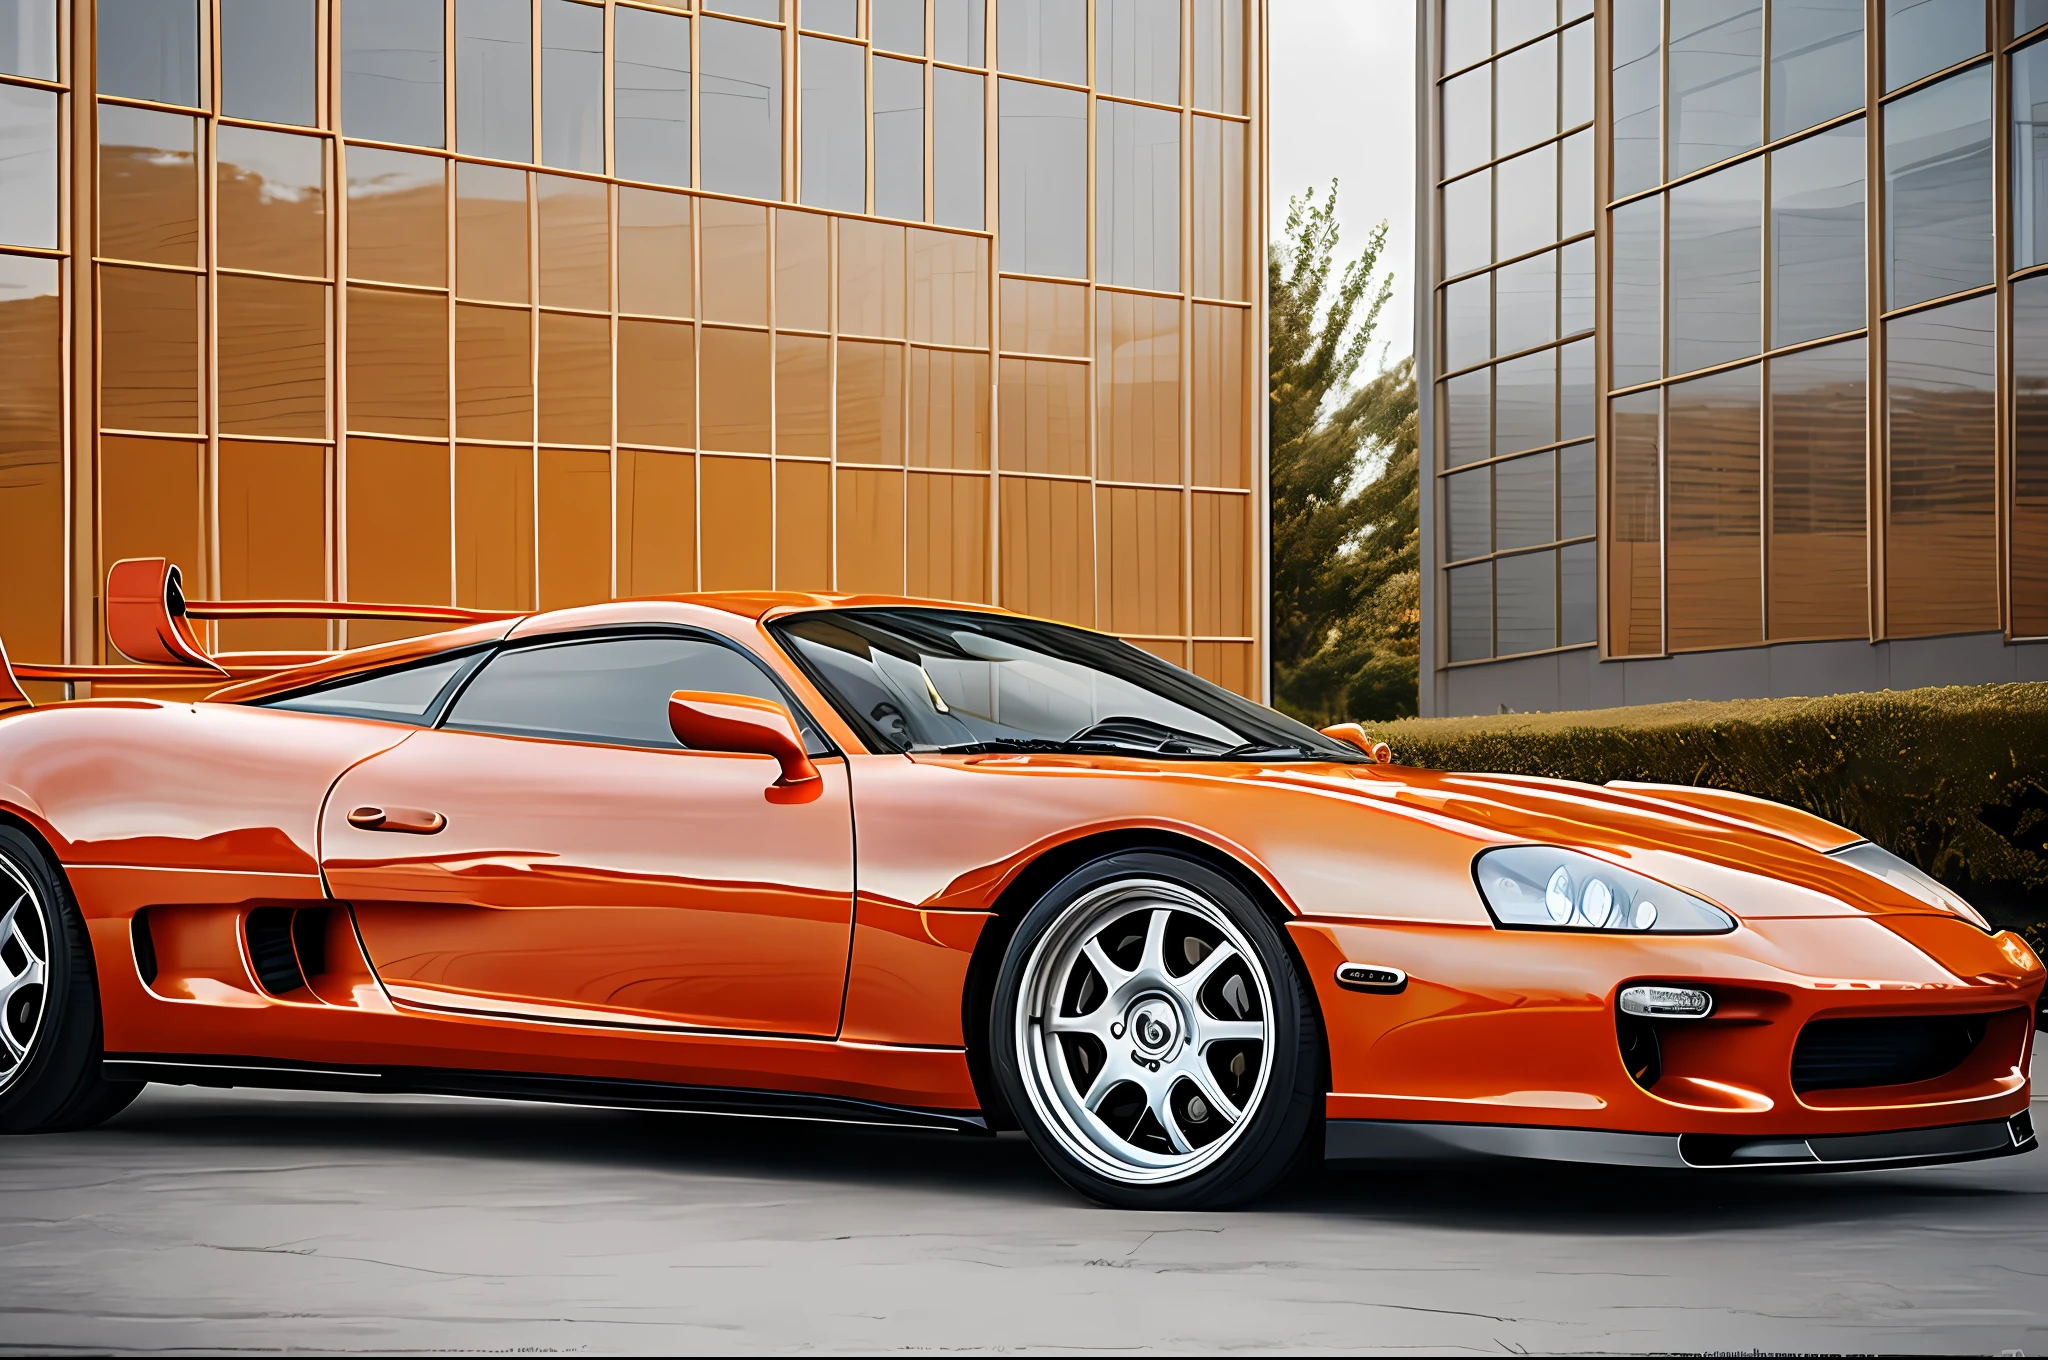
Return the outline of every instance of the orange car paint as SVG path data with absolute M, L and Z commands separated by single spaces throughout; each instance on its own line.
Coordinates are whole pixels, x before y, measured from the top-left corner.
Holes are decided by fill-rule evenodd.
M 1334 1116 L 1754 1134 L 1875 1131 L 2007 1116 L 2027 1106 L 2026 1062 L 2044 970 L 2016 936 L 1992 937 L 1820 852 L 1856 838 L 1805 814 L 1710 791 L 1586 785 L 1377 765 L 1214 763 L 1112 757 L 871 755 L 767 632 L 777 615 L 850 602 L 840 597 L 747 594 L 609 603 L 384 645 L 227 687 L 202 704 L 87 703 L 0 718 L 0 804 L 46 836 L 70 874 L 96 944 L 110 1050 L 613 1077 L 842 1095 L 932 1109 L 974 1110 L 961 991 L 991 919 L 1027 904 L 1005 894 L 1049 854 L 1140 840 L 1183 845 L 1230 864 L 1285 915 L 1327 1031 Z M 759 654 L 847 756 L 819 761 L 825 792 L 809 803 L 769 799 L 779 769 L 768 757 L 590 747 L 246 708 L 246 701 L 378 664 L 483 641 L 655 622 L 717 631 Z M 1495 929 L 1471 879 L 1472 856 L 1490 844 L 1566 843 L 1715 900 L 1743 923 L 1728 936 L 1584 935 Z M 1794 1095 L 1786 1075 L 1791 1043 L 1807 1017 L 1909 1011 L 1999 1012 L 1976 1058 L 1922 1087 Z M 349 902 L 375 973 L 332 908 L 328 975 L 289 999 L 263 993 L 237 952 L 245 910 Z M 1615 1047 L 1614 996 L 1627 982 L 1704 980 L 1725 995 L 1717 1016 L 1675 1036 L 1655 1094 L 1633 1084 Z M 430 836 L 388 835 L 348 825 L 350 808 L 386 804 L 444 813 L 447 829 Z M 1333 975 L 1344 960 L 1400 967 L 1412 983 L 1393 997 L 1341 990 Z M 131 959 L 130 920 L 144 906 L 160 933 L 158 983 L 144 986 Z M 678 807 L 717 829 L 678 847 Z

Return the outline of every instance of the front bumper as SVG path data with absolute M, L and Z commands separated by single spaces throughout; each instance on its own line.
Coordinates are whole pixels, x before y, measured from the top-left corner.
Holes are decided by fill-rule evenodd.
M 1837 1171 L 1919 1166 L 1986 1159 L 2032 1151 L 2038 1144 L 2029 1111 L 2004 1119 L 1878 1133 L 1751 1137 L 1693 1134 L 1650 1134 L 1579 1128 L 1334 1119 L 1327 1122 L 1325 1158 L 1332 1161 L 1383 1160 L 1451 1160 L 1497 1157 L 1677 1170 L 1762 1169 L 1796 1171 Z

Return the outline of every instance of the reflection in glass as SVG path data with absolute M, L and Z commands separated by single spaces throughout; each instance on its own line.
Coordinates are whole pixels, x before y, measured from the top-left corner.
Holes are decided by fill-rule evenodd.
M 1446 576 L 1449 622 L 1449 659 L 1453 662 L 1484 659 L 1493 655 L 1492 562 L 1483 562 L 1447 570 Z
M 1496 353 L 1510 354 L 1557 339 L 1558 286 L 1557 253 L 1547 251 L 1496 271 Z
M 315 125 L 316 0 L 220 0 L 220 31 L 222 112 L 230 116 L 304 126 Z
M 1103 282 L 1172 292 L 1179 288 L 1179 117 L 1171 112 L 1103 101 L 1097 105 L 1097 271 Z
M 2048 22 L 2048 0 L 2012 0 L 2014 15 L 2012 34 L 2015 38 L 2024 36 Z
M 534 438 L 531 315 L 527 310 L 459 304 L 455 309 L 455 408 L 457 437 L 527 441 Z
M 1494 155 L 1508 155 L 1558 132 L 1557 43 L 1553 37 L 1515 51 L 1495 61 L 1494 132 Z
M 1495 0 L 1494 32 L 1495 50 L 1501 50 L 1523 42 L 1554 27 L 1558 21 L 1556 0 Z
M 1595 87 L 1593 73 L 1594 27 L 1591 23 L 1581 23 L 1564 31 L 1560 39 L 1562 46 L 1562 69 L 1560 77 L 1560 93 L 1562 104 L 1560 128 L 1567 129 L 1591 122 L 1594 116 Z
M 540 441 L 559 444 L 606 445 L 611 442 L 611 391 L 613 376 L 609 319 L 604 317 L 541 312 L 539 319 L 537 428 Z
M 709 10 L 774 21 L 781 18 L 781 0 L 704 0 L 702 7 Z
M 0 538 L 0 569 L 11 588 L 0 600 L 0 638 L 9 639 L 20 657 L 62 656 L 65 586 L 66 463 L 64 433 L 64 324 L 59 292 L 60 260 L 0 254 L 0 356 L 6 356 L 7 384 L 0 402 L 0 520 L 8 529 Z M 0 5 L 0 25 L 6 22 L 6 8 Z M 39 699 L 45 696 L 31 685 L 30 694 Z M 0 57 L 8 53 L 0 39 Z M 59 688 L 47 697 L 63 697 Z
M 984 132 L 983 76 L 934 67 L 932 74 L 933 118 L 933 220 L 938 224 L 980 230 L 985 223 Z
M 626 313 L 685 318 L 693 314 L 693 254 L 691 226 L 691 197 L 624 187 L 618 192 L 619 311 Z
M 1568 446 L 1558 452 L 1559 510 L 1558 538 L 1567 539 L 1589 536 L 1595 533 L 1597 520 L 1596 454 L 1594 445 L 1589 443 Z
M 199 398 L 201 295 L 203 280 L 191 274 L 101 265 L 98 272 L 100 323 L 100 419 L 107 428 L 184 433 L 198 433 L 201 420 Z
M 775 276 L 775 324 L 779 329 L 827 330 L 830 299 L 828 261 L 830 217 L 784 209 L 776 211 Z
M 1606 584 L 1608 649 L 1613 655 L 1657 655 L 1663 651 L 1660 446 L 1661 392 L 1647 391 L 1616 398 L 1611 404 L 1610 501 Z
M 920 56 L 924 54 L 925 22 L 925 0 L 869 0 L 869 39 L 877 49 Z
M 96 0 L 97 93 L 192 107 L 201 105 L 200 10 L 198 0 Z
M 1864 9 L 1862 0 L 1773 0 L 1771 20 L 1771 139 L 1779 139 L 1864 104 Z
M 1555 410 L 1556 350 L 1546 350 L 1503 363 L 1496 368 L 1494 454 L 1501 455 L 1554 442 L 1556 435 Z
M 425 0 L 342 0 L 341 59 L 342 132 L 352 137 L 437 148 L 444 145 L 443 57 L 445 52 L 442 4 Z
M 2022 637 L 2048 636 L 2048 276 L 2017 281 L 2012 288 L 2011 318 L 2013 385 L 2013 482 L 2010 535 L 2010 582 L 2013 634 Z
M 347 429 L 444 438 L 448 432 L 449 396 L 449 305 L 444 295 L 351 287 L 348 298 L 346 357 L 347 387 Z
M 1179 104 L 1180 0 L 1096 0 L 1096 88 L 1102 93 L 1168 104 Z
M 1581 132 L 1565 139 L 1561 146 L 1560 187 L 1560 236 L 1567 237 L 1593 231 L 1595 204 L 1593 146 L 1594 133 L 1590 130 Z
M 858 38 L 858 0 L 800 0 L 800 27 L 807 30 L 829 33 L 848 38 Z
M 1595 406 L 1594 343 L 1590 338 L 1562 346 L 1559 352 L 1560 382 L 1559 439 L 1591 438 L 1594 434 Z
M 2013 268 L 2020 268 L 2048 262 L 2048 43 L 2038 43 L 2015 53 L 2011 59 L 2012 146 Z
M 690 185 L 690 47 L 689 20 L 621 5 L 614 10 L 614 172 L 622 178 L 679 186 Z
M 1499 208 L 1496 232 L 1497 258 L 1506 259 L 1557 240 L 1557 146 L 1551 143 L 1495 165 L 1493 170 Z
M 604 17 L 602 8 L 569 0 L 542 0 L 541 127 L 543 164 L 557 168 L 601 173 L 604 168 L 603 91 Z
M 56 0 L 0 0 L 0 73 L 52 81 L 57 78 Z
M 218 261 L 223 267 L 315 276 L 326 275 L 325 140 L 223 124 L 217 128 Z
M 999 443 L 1001 468 L 1008 471 L 1087 476 L 1089 472 L 1088 439 L 1089 411 L 1087 366 L 1049 361 L 1004 358 L 999 365 Z
M 1610 322 L 1613 334 L 1609 350 L 1611 357 L 1611 385 L 1617 389 L 1652 380 L 1662 375 L 1662 199 L 1652 198 L 1624 205 L 1612 212 Z
M 1491 66 L 1471 71 L 1447 81 L 1441 86 L 1443 171 L 1445 175 L 1457 175 L 1492 158 Z
M 1006 0 L 997 7 L 998 66 L 1006 73 L 1078 84 L 1087 83 L 1087 0 Z
M 857 44 L 805 36 L 799 39 L 800 84 L 801 180 L 800 202 L 855 213 L 865 211 L 866 180 L 864 48 Z
M 709 320 L 758 325 L 768 324 L 768 265 L 767 210 L 757 205 L 700 199 L 703 261 L 703 316 Z
M 837 459 L 842 463 L 902 465 L 905 459 L 903 410 L 904 350 L 900 345 L 843 339 L 837 346 Z
M 328 288 L 318 283 L 227 275 L 218 278 L 218 409 L 223 432 L 314 438 L 326 437 L 326 332 Z
M 1557 645 L 1556 554 L 1552 549 L 1502 558 L 1495 561 L 1496 653 L 1509 656 L 1551 649 Z
M 1751 366 L 1677 384 L 1668 389 L 1667 509 L 1668 645 L 1672 651 L 1755 643 L 1761 640 L 1761 397 L 1759 368 Z
M 1491 468 L 1481 468 L 1443 478 L 1447 540 L 1445 561 L 1457 561 L 1487 555 L 1492 551 L 1491 530 Z
M 347 156 L 349 214 L 347 271 L 350 277 L 441 287 L 446 286 L 446 162 L 439 158 L 352 145 Z
M 782 68 L 780 33 L 776 30 L 707 17 L 698 22 L 702 79 L 699 134 L 702 184 L 705 189 L 772 199 L 782 196 L 781 144 Z
M 1986 43 L 1985 14 L 1981 0 L 1885 0 L 1885 89 L 1891 90 L 1984 52 Z
M 1191 481 L 1197 486 L 1251 488 L 1250 415 L 1249 391 L 1241 376 L 1249 353 L 1250 314 L 1247 310 L 1197 304 L 1193 310 Z
M 985 0 L 933 0 L 934 56 L 940 61 L 975 67 L 986 66 Z
M 1559 254 L 1559 335 L 1569 336 L 1592 329 L 1595 323 L 1596 271 L 1594 244 L 1591 240 L 1581 240 L 1565 246 Z
M 1193 103 L 1196 108 L 1234 114 L 1244 113 L 1244 49 L 1246 0 L 1194 0 L 1194 80 Z
M 1674 374 L 1756 354 L 1761 348 L 1763 176 L 1762 159 L 1751 159 L 1670 190 L 1669 220 L 1669 366 Z
M 776 445 L 778 454 L 809 457 L 830 458 L 832 387 L 830 371 L 830 341 L 822 337 L 780 334 L 776 338 Z
M 618 324 L 618 441 L 623 442 L 690 448 L 695 444 L 695 333 L 693 327 L 666 322 L 622 318 Z
M 606 312 L 610 306 L 610 230 L 607 186 L 594 180 L 542 174 L 536 181 L 538 264 L 538 300 L 540 305 Z
M 770 452 L 771 368 L 770 338 L 766 333 L 704 326 L 701 331 L 700 417 L 702 446 L 709 449 L 764 453 Z
M 1492 354 L 1489 306 L 1490 276 L 1482 275 L 1450 284 L 1443 291 L 1444 366 L 1446 371 L 1456 371 L 1486 361 Z
M 200 264 L 201 192 L 195 151 L 202 125 L 190 116 L 110 104 L 99 109 L 99 251 L 103 256 L 154 263 L 191 266 Z M 54 165 L 45 174 L 28 179 L 32 191 L 40 178 L 47 189 L 6 212 L 38 213 L 54 232 Z M 33 177 L 37 159 L 23 158 Z
M 1995 379 L 1995 296 L 1984 295 L 1891 321 L 1887 327 L 1886 631 L 1893 637 L 1921 636 L 1999 627 L 1996 572 Z
M 1493 257 L 1491 237 L 1492 229 L 1491 171 L 1483 171 L 1446 185 L 1442 191 L 1442 224 L 1444 243 L 1444 275 L 1453 276 L 1490 263 Z
M 1098 475 L 1109 480 L 1175 484 L 1181 482 L 1180 441 L 1180 304 L 1173 300 L 1098 292 L 1097 393 Z
M 1987 64 L 1917 91 L 1887 106 L 1884 123 L 1886 175 L 1886 307 L 1897 308 L 1991 281 L 1993 266 L 1992 148 L 1991 128 L 1992 68 Z
M 58 94 L 19 86 L 0 85 L 0 244 L 54 248 L 58 245 L 57 172 Z
M 1004 351 L 1086 358 L 1089 354 L 1088 293 L 1084 286 L 1020 279 L 1001 279 L 1001 347 Z
M 1661 183 L 1662 0 L 1614 0 L 1611 43 L 1612 182 L 1615 196 L 1624 196 Z
M 876 56 L 873 62 L 874 122 L 874 213 L 880 216 L 922 221 L 924 214 L 924 64 Z
M 1595 543 L 1579 543 L 1559 549 L 1559 579 L 1560 613 L 1559 645 L 1566 647 L 1593 642 L 1597 639 L 1597 577 L 1598 549 Z
M 1060 277 L 1086 276 L 1087 97 L 1084 93 L 1004 80 L 999 86 L 999 210 L 1000 268 L 1006 271 Z
M 1492 369 L 1483 369 L 1453 378 L 1443 384 L 1446 466 L 1455 467 L 1492 456 L 1491 421 Z
M 456 289 L 462 297 L 525 304 L 529 299 L 528 221 L 525 172 L 501 167 L 458 162 L 456 169 Z
M 1773 641 L 1794 638 L 1864 636 L 1868 627 L 1866 592 L 1866 345 L 1860 338 L 1775 359 L 1770 364 L 1769 450 L 1770 466 L 1768 637 Z
M 456 0 L 456 135 L 458 152 L 497 159 L 524 161 L 532 159 L 532 94 L 531 13 L 529 0 Z
M 1443 27 L 1443 71 L 1448 72 L 1459 70 L 1488 56 L 1493 51 L 1491 0 L 1444 0 L 1440 7 Z
M 1865 122 L 1858 120 L 1772 153 L 1771 245 L 1773 270 L 1771 345 L 1778 346 L 1858 329 L 1865 323 Z
M 906 231 L 900 226 L 842 218 L 837 220 L 838 256 L 837 260 L 838 328 L 841 333 L 903 339 L 906 335 L 905 261 Z
M 1762 7 L 1758 0 L 1694 0 L 1672 8 L 1670 46 L 1670 177 L 1676 177 L 1762 143 Z
M 1553 542 L 1557 537 L 1554 456 L 1547 452 L 1508 460 L 1494 465 L 1494 521 L 1495 547 L 1501 552 Z

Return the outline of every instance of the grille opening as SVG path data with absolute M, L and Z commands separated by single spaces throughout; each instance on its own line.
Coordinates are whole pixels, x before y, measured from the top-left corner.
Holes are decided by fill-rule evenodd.
M 1969 1057 L 1986 1033 L 1990 1015 L 1969 1015 L 1840 1019 L 1812 1021 L 1802 1029 L 1792 1059 L 1792 1086 L 1796 1092 L 1903 1085 L 1938 1078 L 1956 1069 Z
M 153 985 L 159 973 L 159 966 L 148 918 L 147 908 L 137 911 L 131 920 L 131 944 L 139 976 L 146 986 Z
M 1654 1023 L 1642 1017 L 1617 1014 L 1617 1038 L 1624 1066 L 1637 1085 L 1646 1090 L 1652 1089 L 1662 1077 L 1661 1047 Z
M 325 949 L 327 910 L 323 908 L 294 910 L 291 930 L 292 942 L 302 976 L 309 980 L 327 972 Z
M 250 960 L 260 985 L 269 993 L 282 996 L 306 987 L 309 972 L 296 945 L 300 935 L 311 929 L 316 941 L 324 934 L 325 908 L 297 910 L 281 907 L 262 907 L 251 910 L 246 919 L 245 930 Z M 302 924 L 300 918 L 310 918 L 311 925 Z M 325 968 L 312 968 L 311 973 L 316 975 Z

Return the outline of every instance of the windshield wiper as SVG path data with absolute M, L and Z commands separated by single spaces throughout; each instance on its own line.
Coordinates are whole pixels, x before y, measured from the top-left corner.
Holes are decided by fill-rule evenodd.
M 913 748 L 911 754 L 930 753 L 959 754 L 998 753 L 1048 753 L 1067 752 L 1073 749 L 1069 743 L 1050 739 L 989 738 L 984 740 Z

